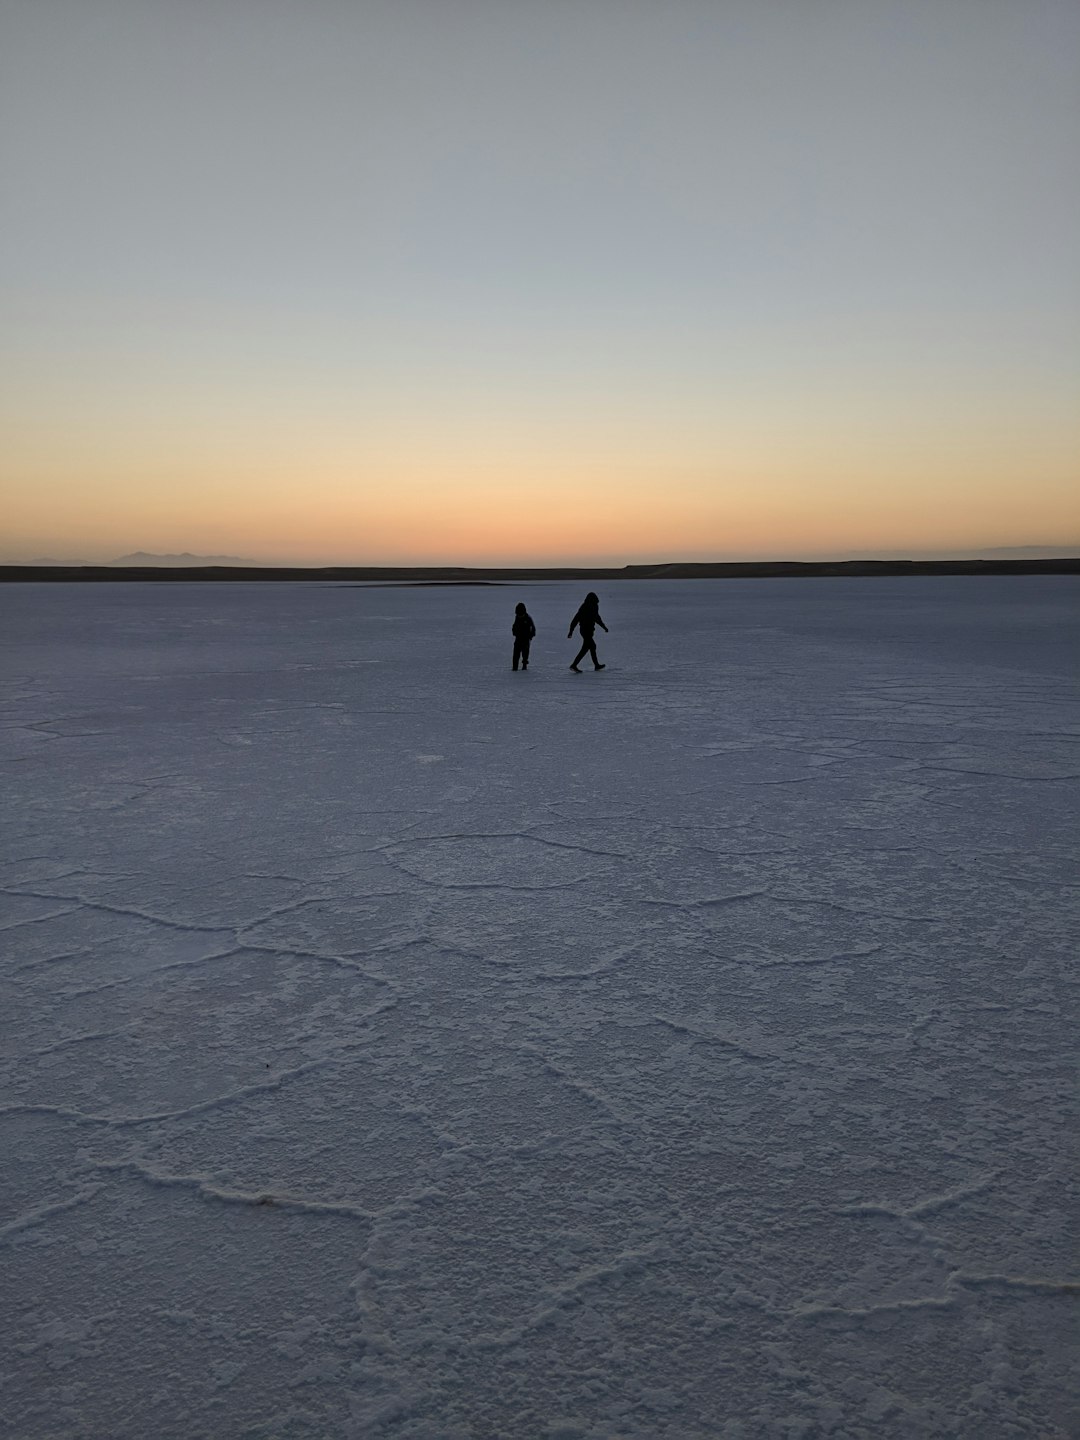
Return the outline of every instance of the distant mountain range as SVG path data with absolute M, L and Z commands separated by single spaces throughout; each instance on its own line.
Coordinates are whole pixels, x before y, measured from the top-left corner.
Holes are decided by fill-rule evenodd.
M 209 566 L 257 566 L 263 563 L 236 556 L 220 555 L 202 555 L 189 552 L 175 553 L 156 553 L 140 551 L 121 556 L 109 561 L 88 561 L 76 558 L 63 559 L 50 556 L 38 557 L 26 563 L 32 566 L 49 567 L 59 566 L 70 568 L 90 565 L 97 566 L 136 567 L 158 566 L 162 567 Z
M 201 555 L 188 552 L 160 554 L 140 551 L 121 556 L 107 563 L 112 566 L 199 566 L 236 565 L 248 566 L 259 563 L 241 557 L 225 555 Z

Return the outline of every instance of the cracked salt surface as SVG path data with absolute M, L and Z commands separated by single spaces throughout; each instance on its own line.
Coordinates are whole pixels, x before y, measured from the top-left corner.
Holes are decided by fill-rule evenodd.
M 474 592 L 261 585 L 7 586 L 3 594 L 1 747 L 7 801 L 0 867 L 0 1271 L 0 1430 L 21 1437 L 621 1437 L 1062 1437 L 1080 1434 L 1080 1399 L 1072 1376 L 1077 1296 L 1075 942 L 1080 929 L 1080 589 L 1074 579 L 1042 578 L 612 584 L 604 598 L 607 672 L 570 678 L 564 632 L 581 587 L 556 584 Z M 521 597 L 539 626 L 529 673 L 510 673 L 507 627 Z

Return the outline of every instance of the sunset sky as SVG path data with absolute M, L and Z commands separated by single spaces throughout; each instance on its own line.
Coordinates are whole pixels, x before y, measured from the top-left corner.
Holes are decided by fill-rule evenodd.
M 587 563 L 967 552 L 1022 545 L 1080 554 L 1080 6 L 1066 0 L 262 0 L 0 0 L 0 560 L 107 559 L 133 550 L 188 551 L 303 563 Z

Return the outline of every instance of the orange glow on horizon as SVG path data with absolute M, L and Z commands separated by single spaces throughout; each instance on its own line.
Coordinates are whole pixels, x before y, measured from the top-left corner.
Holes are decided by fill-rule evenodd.
M 699 417 L 681 433 L 669 416 L 633 416 L 619 432 L 612 422 L 544 427 L 520 423 L 482 435 L 474 424 L 449 434 L 374 428 L 359 441 L 346 427 L 322 432 L 298 425 L 263 434 L 253 422 L 229 426 L 123 425 L 100 419 L 59 429 L 27 414 L 12 420 L 0 488 L 6 519 L 5 561 L 49 556 L 97 561 L 136 551 L 235 555 L 252 561 L 306 564 L 616 564 L 674 559 L 807 558 L 863 552 L 922 552 L 1046 544 L 1073 554 L 1080 543 L 1080 504 L 1074 431 L 1013 423 L 1008 437 L 999 425 L 973 434 L 960 426 L 828 425 L 825 417 L 770 430 L 760 422 L 706 426 Z

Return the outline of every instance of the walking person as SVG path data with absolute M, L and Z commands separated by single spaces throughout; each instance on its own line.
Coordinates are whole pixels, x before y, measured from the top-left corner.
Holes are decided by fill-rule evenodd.
M 600 617 L 598 596 L 593 592 L 589 592 L 572 620 L 567 639 L 572 637 L 575 627 L 579 630 L 582 643 L 581 649 L 569 668 L 576 673 L 581 673 L 578 667 L 579 663 L 587 654 L 591 656 L 595 670 L 599 671 L 606 667 L 598 659 L 594 638 L 594 631 L 597 624 L 608 634 L 608 628 Z
M 519 602 L 515 608 L 515 617 L 512 628 L 514 643 L 512 667 L 514 671 L 518 670 L 520 661 L 522 670 L 527 670 L 529 658 L 531 639 L 536 635 L 536 628 L 523 603 Z

